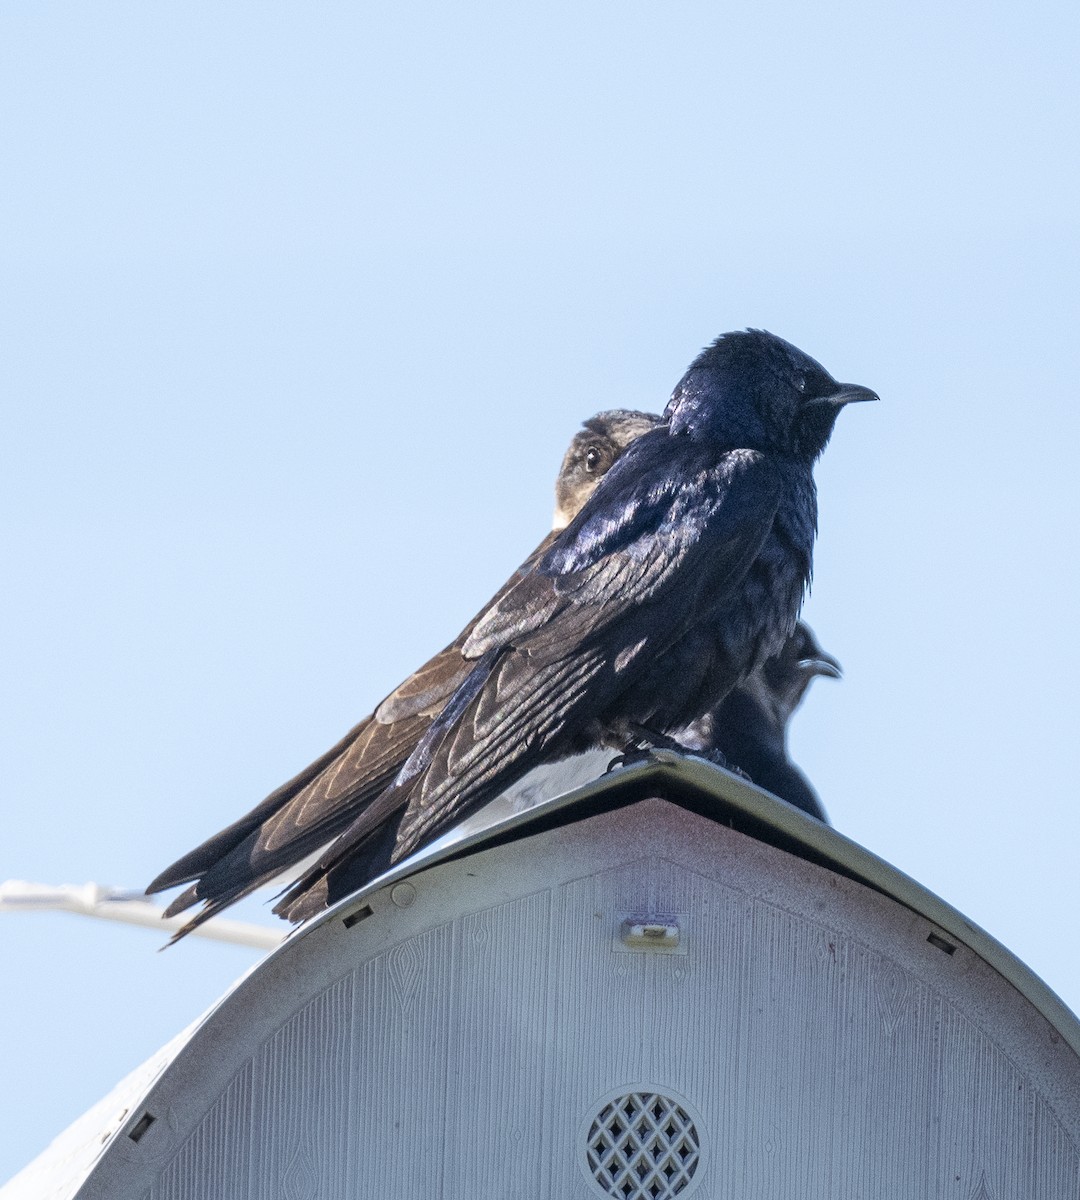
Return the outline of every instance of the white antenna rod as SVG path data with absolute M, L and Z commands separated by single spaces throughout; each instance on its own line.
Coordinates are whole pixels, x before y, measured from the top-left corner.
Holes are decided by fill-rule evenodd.
M 140 893 L 89 883 L 82 885 L 49 885 L 13 880 L 0 883 L 0 912 L 63 911 L 96 918 L 151 928 L 169 936 L 185 923 L 186 917 L 163 919 L 161 908 L 149 901 Z M 192 931 L 192 935 L 267 950 L 278 946 L 284 937 L 275 930 L 255 924 L 215 918 Z

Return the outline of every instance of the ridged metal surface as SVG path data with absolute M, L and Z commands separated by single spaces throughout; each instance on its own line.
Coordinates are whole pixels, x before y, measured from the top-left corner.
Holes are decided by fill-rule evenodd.
M 881 893 L 661 800 L 649 800 L 413 875 L 411 904 L 399 908 L 388 886 L 366 899 L 372 914 L 346 928 L 340 912 L 277 952 L 214 1012 L 139 1107 L 157 1119 L 137 1144 L 117 1136 L 79 1195 L 120 1200 L 283 1197 L 290 1200 L 384 1197 L 596 1197 L 586 1146 L 595 1115 L 612 1096 L 662 1094 L 691 1112 L 700 1153 L 691 1195 L 716 1200 L 853 1200 L 886 1195 L 892 1200 L 1080 1200 L 1080 1059 L 1022 994 L 968 947 L 940 948 L 940 928 Z M 679 924 L 679 953 L 627 949 L 619 937 L 628 913 Z

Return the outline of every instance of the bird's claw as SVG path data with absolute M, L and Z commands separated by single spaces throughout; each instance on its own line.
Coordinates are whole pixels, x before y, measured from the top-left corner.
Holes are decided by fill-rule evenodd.
M 631 766 L 646 761 L 651 757 L 652 751 L 651 747 L 641 745 L 629 747 L 622 753 L 611 759 L 607 766 L 605 773 L 610 773 L 618 768 Z
M 612 759 L 607 768 L 607 774 L 618 767 L 629 766 L 648 760 L 655 749 L 686 753 L 686 747 L 674 739 L 637 723 L 631 723 L 628 727 L 631 736 L 622 754 Z

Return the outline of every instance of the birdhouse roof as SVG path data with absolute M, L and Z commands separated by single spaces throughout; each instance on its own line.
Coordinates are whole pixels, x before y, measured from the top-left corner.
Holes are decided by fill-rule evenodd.
M 202 1018 L 92 1109 L 2 1191 L 3 1200 L 142 1197 L 199 1192 L 220 1171 L 251 1194 L 338 1194 L 358 1170 L 387 1196 L 436 1192 L 441 1170 L 472 1194 L 513 1194 L 531 1170 L 562 1172 L 545 1194 L 577 1196 L 582 1172 L 593 1193 L 614 1195 L 602 1167 L 632 1153 L 627 1138 L 650 1113 L 660 1124 L 652 1150 L 634 1149 L 636 1170 L 713 1177 L 749 1137 L 730 1124 L 730 1113 L 795 1104 L 786 1120 L 811 1122 L 805 1141 L 838 1163 L 868 1153 L 886 1175 L 896 1154 L 921 1156 L 936 1171 L 946 1138 L 923 1137 L 921 1122 L 949 1124 L 957 1146 L 990 1122 L 1003 1155 L 1035 1138 L 1052 1173 L 1057 1133 L 1039 1115 L 1048 1104 L 1072 1145 L 1080 1146 L 1080 1025 L 1060 1000 L 1004 947 L 926 889 L 827 825 L 700 758 L 658 750 L 639 763 L 604 772 L 607 756 L 559 765 L 531 778 L 490 811 L 294 931 Z M 852 1110 L 851 1087 L 872 1089 L 859 1111 L 882 1105 L 927 1114 L 912 1125 L 912 1146 L 835 1142 Z M 743 1088 L 727 1057 L 736 1049 L 757 1063 L 738 1104 L 714 1092 L 720 1076 Z M 509 1157 L 490 1137 L 504 1126 L 520 1142 Z M 1003 1071 L 1017 1075 L 1007 1106 L 994 1081 Z M 970 1062 L 989 1063 L 972 1092 Z M 950 1086 L 971 1090 L 961 1105 L 947 1099 Z M 803 1103 L 807 1094 L 833 1097 L 829 1105 Z M 490 1109 L 467 1127 L 461 1113 Z

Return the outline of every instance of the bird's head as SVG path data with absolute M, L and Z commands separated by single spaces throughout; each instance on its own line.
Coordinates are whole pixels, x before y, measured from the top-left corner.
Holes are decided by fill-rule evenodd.
M 764 330 L 748 330 L 724 334 L 698 355 L 674 391 L 664 414 L 673 434 L 686 434 L 732 447 L 781 452 L 812 463 L 826 447 L 840 409 L 851 402 L 879 399 L 869 388 L 837 382 L 819 363 L 791 344 Z
M 781 723 L 786 723 L 801 702 L 812 680 L 818 676 L 839 679 L 842 675 L 840 665 L 836 659 L 823 650 L 810 627 L 800 620 L 791 636 L 779 652 L 762 666 L 761 675 Z
M 600 413 L 584 422 L 583 427 L 574 437 L 565 455 L 556 484 L 556 502 L 552 529 L 556 532 L 566 528 L 591 496 L 603 477 L 632 442 L 661 423 L 660 416 L 629 410 L 616 409 Z

